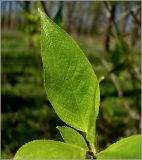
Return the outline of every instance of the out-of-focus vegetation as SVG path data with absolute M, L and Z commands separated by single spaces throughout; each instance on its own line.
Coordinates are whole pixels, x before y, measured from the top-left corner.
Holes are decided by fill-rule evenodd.
M 2 22 L 1 59 L 1 72 L 2 84 L 1 89 L 2 109 L 1 118 L 2 124 L 1 128 L 2 132 L 2 158 L 11 158 L 19 147 L 25 143 L 34 139 L 62 139 L 55 127 L 64 124 L 58 117 L 48 100 L 44 89 L 42 67 L 40 52 L 39 34 L 40 35 L 39 17 L 37 13 L 37 9 L 40 5 L 45 10 L 46 14 L 52 18 L 55 22 L 71 34 L 76 40 L 90 61 L 93 66 L 98 78 L 104 76 L 104 78 L 101 82 L 101 103 L 97 129 L 98 131 L 97 135 L 99 150 L 103 149 L 110 144 L 123 137 L 126 137 L 133 134 L 140 133 L 140 66 L 140 13 L 141 9 L 140 2 L 131 1 L 127 2 L 77 2 L 73 1 L 67 2 L 51 2 L 3 1 L 1 18 Z

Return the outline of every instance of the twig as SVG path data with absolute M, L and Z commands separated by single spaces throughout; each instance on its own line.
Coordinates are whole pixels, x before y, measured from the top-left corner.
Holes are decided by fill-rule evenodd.
M 135 14 L 131 9 L 130 12 L 130 13 L 134 19 L 136 23 L 140 26 L 141 26 L 141 22 L 138 20 Z
M 108 11 L 110 12 L 112 8 L 111 8 L 110 4 L 106 1 L 104 1 L 104 3 Z
M 95 158 L 96 160 L 96 157 L 93 152 L 90 144 L 87 140 L 86 143 L 87 141 L 88 150 L 89 148 L 88 154 L 92 156 L 94 160 Z
M 44 10 L 44 11 L 48 17 L 50 17 L 45 5 L 44 1 L 41 1 L 41 4 Z
M 116 76 L 114 76 L 116 75 L 112 73 L 110 76 L 111 79 L 118 93 L 118 96 L 122 96 L 123 94 L 122 90 Z M 105 59 L 101 58 L 100 59 L 102 63 L 105 67 L 108 72 L 112 71 L 111 70 L 111 68 Z
M 130 14 L 130 10 L 131 9 L 124 11 L 116 20 L 117 23 L 119 21 Z M 138 6 L 132 9 L 131 10 L 137 10 L 141 8 L 141 6 Z
M 118 38 L 120 34 L 119 29 L 116 22 L 115 21 L 115 15 L 116 5 L 114 4 L 115 5 L 111 5 L 106 1 L 104 1 L 104 3 L 108 12 L 109 12 L 110 16 L 108 20 L 108 23 L 106 31 L 105 42 L 105 48 L 106 52 L 109 52 L 110 50 L 110 43 L 111 37 L 110 32 L 111 34 L 112 23 L 114 25 L 116 32 L 116 38 Z
M 86 144 L 87 142 L 88 149 L 89 149 L 87 153 L 91 156 L 94 158 L 92 159 L 96 159 L 96 157 L 93 152 L 90 144 L 86 139 L 85 137 Z
M 107 1 L 104 1 L 104 3 L 106 7 L 106 8 L 108 11 L 110 15 L 110 20 L 113 24 L 116 30 L 118 36 L 119 35 L 120 35 L 119 29 L 114 17 L 115 17 L 115 5 L 111 6 Z

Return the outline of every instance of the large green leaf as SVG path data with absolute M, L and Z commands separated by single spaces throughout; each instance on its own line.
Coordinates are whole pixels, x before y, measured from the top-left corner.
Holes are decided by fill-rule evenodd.
M 86 152 L 85 151 L 85 150 L 74 145 L 69 144 L 61 142 L 54 141 L 50 140 L 34 140 L 36 141 L 32 141 L 22 146 L 17 152 L 14 158 L 14 159 L 18 159 L 20 160 L 25 159 L 23 160 L 30 159 L 41 159 L 46 158 L 44 159 L 51 158 L 78 158 L 85 159 Z
M 93 111 L 93 116 L 96 116 L 95 112 L 98 113 L 98 108 L 95 109 L 94 101 L 95 101 L 94 97 L 96 97 L 96 89 L 98 85 L 98 81 L 91 65 L 80 48 L 78 46 L 74 40 L 63 30 L 52 21 L 39 9 L 41 17 L 41 38 L 42 58 L 44 70 L 45 80 L 45 85 L 49 99 L 59 117 L 66 123 L 71 126 L 81 131 L 87 132 L 90 121 L 90 115 Z M 93 120 L 92 126 L 95 125 Z
M 97 157 L 99 158 L 97 159 L 119 159 L 123 158 L 128 159 L 132 158 L 135 159 L 140 159 L 141 155 L 141 136 L 139 135 L 135 135 L 127 138 L 125 138 L 113 144 L 103 151 L 99 153 L 98 153 Z
M 88 150 L 87 144 L 86 143 L 83 137 L 83 136 L 73 129 L 72 128 L 63 126 L 61 127 L 58 126 L 57 128 L 58 128 L 61 134 L 63 139 L 64 139 L 65 142 L 79 146 L 82 148 L 85 148 L 83 149 Z

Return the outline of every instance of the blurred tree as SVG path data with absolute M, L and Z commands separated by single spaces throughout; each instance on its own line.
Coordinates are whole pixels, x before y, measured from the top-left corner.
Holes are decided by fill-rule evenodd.
M 49 17 L 50 17 L 48 11 L 46 7 L 45 1 L 40 1 L 44 11 L 47 15 Z
M 72 24 L 73 26 L 72 22 L 73 24 L 73 18 L 72 20 L 73 16 L 73 12 L 75 5 L 76 2 L 74 1 L 68 1 L 64 2 L 64 3 L 66 7 L 65 16 L 65 28 L 68 33 L 71 33 L 72 29 Z
M 65 2 L 61 1 L 60 0 L 58 10 L 54 18 L 54 22 L 60 26 L 63 27 L 63 13 L 62 15 L 63 9 L 63 3 Z
M 108 22 L 106 32 L 105 39 L 105 43 L 104 41 L 105 45 L 104 45 L 105 47 L 105 51 L 109 53 L 110 49 L 110 43 L 112 31 L 112 25 L 114 25 L 117 35 L 119 35 L 119 30 L 117 25 L 115 21 L 116 8 L 117 2 L 109 3 L 111 2 L 105 1 L 104 2 L 105 6 L 106 6 L 108 17 Z
M 96 2 L 94 6 L 93 17 L 93 19 L 90 32 L 92 34 L 96 33 L 95 34 L 99 33 L 98 32 L 100 23 L 99 25 L 99 19 L 101 15 L 102 9 L 102 3 L 98 2 Z

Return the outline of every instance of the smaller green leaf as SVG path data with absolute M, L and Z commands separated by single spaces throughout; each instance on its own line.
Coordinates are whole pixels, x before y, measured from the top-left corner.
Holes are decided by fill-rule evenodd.
M 74 159 L 76 158 L 85 159 L 86 151 L 83 149 L 74 145 L 68 144 L 66 143 L 49 140 L 35 140 L 28 143 L 27 143 L 20 148 L 17 152 L 14 158 L 15 159 L 23 160 L 30 159 L 39 159 L 56 158 L 70 158 Z
M 135 135 L 127 138 L 125 138 L 113 144 L 103 151 L 97 154 L 97 158 L 100 159 L 119 159 L 123 158 L 128 159 L 132 158 L 135 159 L 140 159 L 141 155 L 141 136 L 139 135 Z
M 61 126 L 63 127 L 58 126 L 57 128 L 60 132 L 61 135 L 65 142 L 76 145 L 80 147 L 86 149 L 84 150 L 88 150 L 87 144 L 86 143 L 82 135 L 80 134 L 75 130 L 69 127 Z
M 96 122 L 99 111 L 100 99 L 100 92 L 99 83 L 97 83 L 94 96 L 94 101 L 92 109 L 92 112 L 90 113 L 90 117 L 87 133 L 87 137 L 86 137 L 89 142 L 94 153 L 96 153 L 94 144 L 95 140 L 96 132 Z

